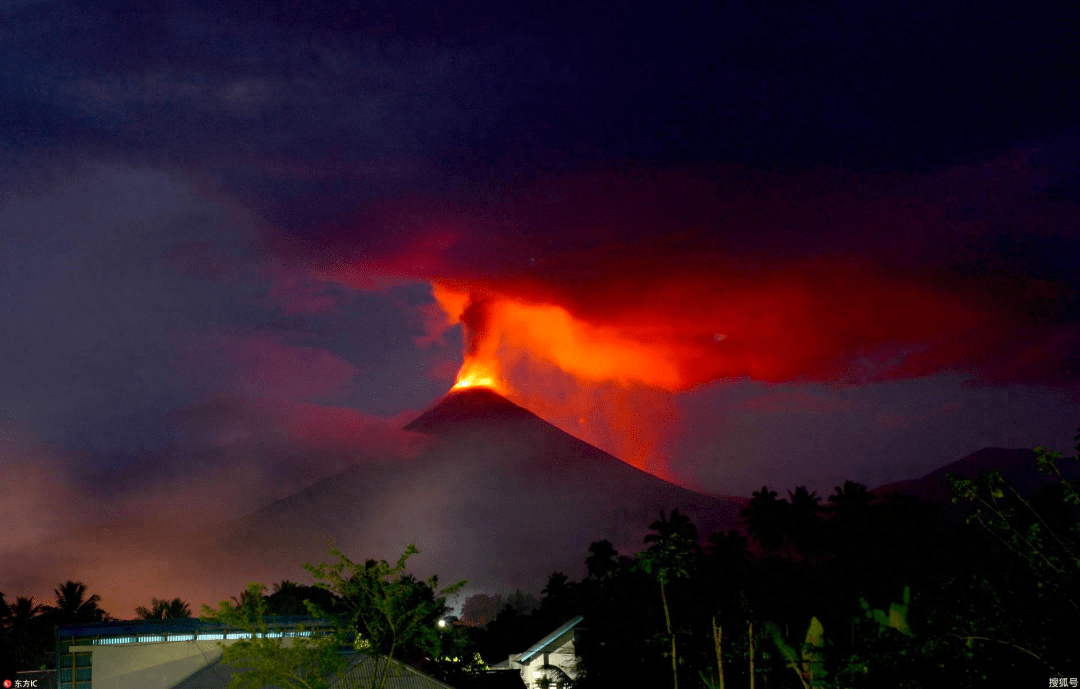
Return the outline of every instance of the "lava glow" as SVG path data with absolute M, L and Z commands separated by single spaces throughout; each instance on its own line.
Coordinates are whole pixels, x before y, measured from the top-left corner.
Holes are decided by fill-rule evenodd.
M 633 332 L 618 332 L 578 320 L 565 309 L 553 305 L 531 303 L 503 296 L 478 299 L 462 292 L 437 284 L 432 292 L 452 323 L 462 323 L 465 329 L 465 363 L 458 375 L 457 388 L 472 385 L 489 385 L 489 381 L 502 381 L 499 373 L 509 352 L 526 353 L 536 360 L 548 363 L 582 381 L 600 382 L 636 383 L 665 390 L 679 390 L 685 385 L 672 354 L 664 345 L 635 337 Z
M 507 391 L 507 387 L 498 374 L 498 366 L 495 360 L 484 361 L 470 356 L 465 362 L 458 373 L 456 381 L 451 389 L 456 390 L 477 387 L 488 388 L 505 395 Z
M 547 421 L 643 470 L 665 477 L 665 465 L 658 446 L 667 425 L 674 421 L 674 413 L 662 396 L 685 385 L 670 351 L 633 328 L 619 331 L 585 322 L 559 306 L 529 302 L 504 295 L 479 295 L 435 283 L 433 294 L 447 316 L 446 325 L 461 324 L 464 330 L 464 361 L 452 390 L 486 386 L 535 412 Z

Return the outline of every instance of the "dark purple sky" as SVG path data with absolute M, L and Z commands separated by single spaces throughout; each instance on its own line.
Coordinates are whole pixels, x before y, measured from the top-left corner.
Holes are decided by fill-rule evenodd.
M 1080 85 L 1076 11 L 1063 3 L 828 3 L 796 11 L 753 3 L 696 6 L 518 3 L 82 2 L 16 0 L 0 8 L 0 518 L 0 591 L 44 595 L 41 582 L 100 573 L 47 560 L 48 539 L 78 525 L 166 512 L 210 521 L 244 513 L 357 461 L 400 454 L 400 426 L 450 388 L 462 359 L 462 327 L 448 325 L 431 292 L 434 283 L 498 300 L 560 307 L 588 332 L 620 346 L 645 348 L 673 371 L 667 385 L 652 370 L 587 382 L 551 362 L 515 355 L 516 399 L 589 441 L 693 489 L 743 495 L 765 483 L 782 490 L 804 483 L 823 493 L 849 477 L 872 486 L 920 475 L 985 446 L 1068 448 L 1080 418 Z M 151 578 L 158 562 L 133 563 L 127 569 Z

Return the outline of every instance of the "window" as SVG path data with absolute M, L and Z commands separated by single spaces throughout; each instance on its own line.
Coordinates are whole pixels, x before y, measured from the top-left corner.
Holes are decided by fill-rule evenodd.
M 92 674 L 92 654 L 88 652 L 79 652 L 77 653 L 64 653 L 58 656 L 58 683 L 59 689 L 90 689 Z

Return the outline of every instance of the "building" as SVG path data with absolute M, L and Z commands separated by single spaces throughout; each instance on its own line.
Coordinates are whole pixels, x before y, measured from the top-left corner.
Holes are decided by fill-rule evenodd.
M 251 633 L 200 619 L 174 619 L 158 621 L 108 622 L 58 626 L 56 645 L 56 688 L 61 689 L 226 689 L 233 674 L 238 670 L 222 661 L 222 644 L 228 645 L 240 639 L 251 638 Z M 268 617 L 267 637 L 284 638 L 317 634 L 325 624 L 302 617 Z M 386 689 L 454 689 L 403 664 L 395 662 Z M 371 656 L 350 652 L 350 666 L 331 685 L 337 689 L 358 689 L 371 674 L 374 664 Z
M 374 657 L 358 653 L 350 653 L 350 663 L 347 669 L 331 682 L 332 689 L 368 689 L 371 685 L 374 674 L 386 672 L 385 659 L 376 666 Z M 454 689 L 454 688 L 398 661 L 393 661 L 384 685 L 385 689 Z M 227 689 L 229 680 L 236 669 L 221 661 L 220 655 L 216 660 L 178 684 L 172 685 L 169 689 Z M 275 686 L 266 689 L 277 689 Z
M 576 650 L 576 644 L 583 616 L 578 616 L 559 627 L 522 653 L 512 654 L 507 660 L 495 665 L 492 669 L 516 669 L 520 671 L 522 679 L 528 689 L 567 689 L 577 677 L 577 667 L 579 660 Z

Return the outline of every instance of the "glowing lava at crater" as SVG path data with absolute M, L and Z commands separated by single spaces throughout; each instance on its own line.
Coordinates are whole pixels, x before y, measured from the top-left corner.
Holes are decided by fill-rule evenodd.
M 507 386 L 499 374 L 498 363 L 481 361 L 476 358 L 467 358 L 458 373 L 457 378 L 451 390 L 461 390 L 471 388 L 487 388 L 504 395 L 508 392 Z

